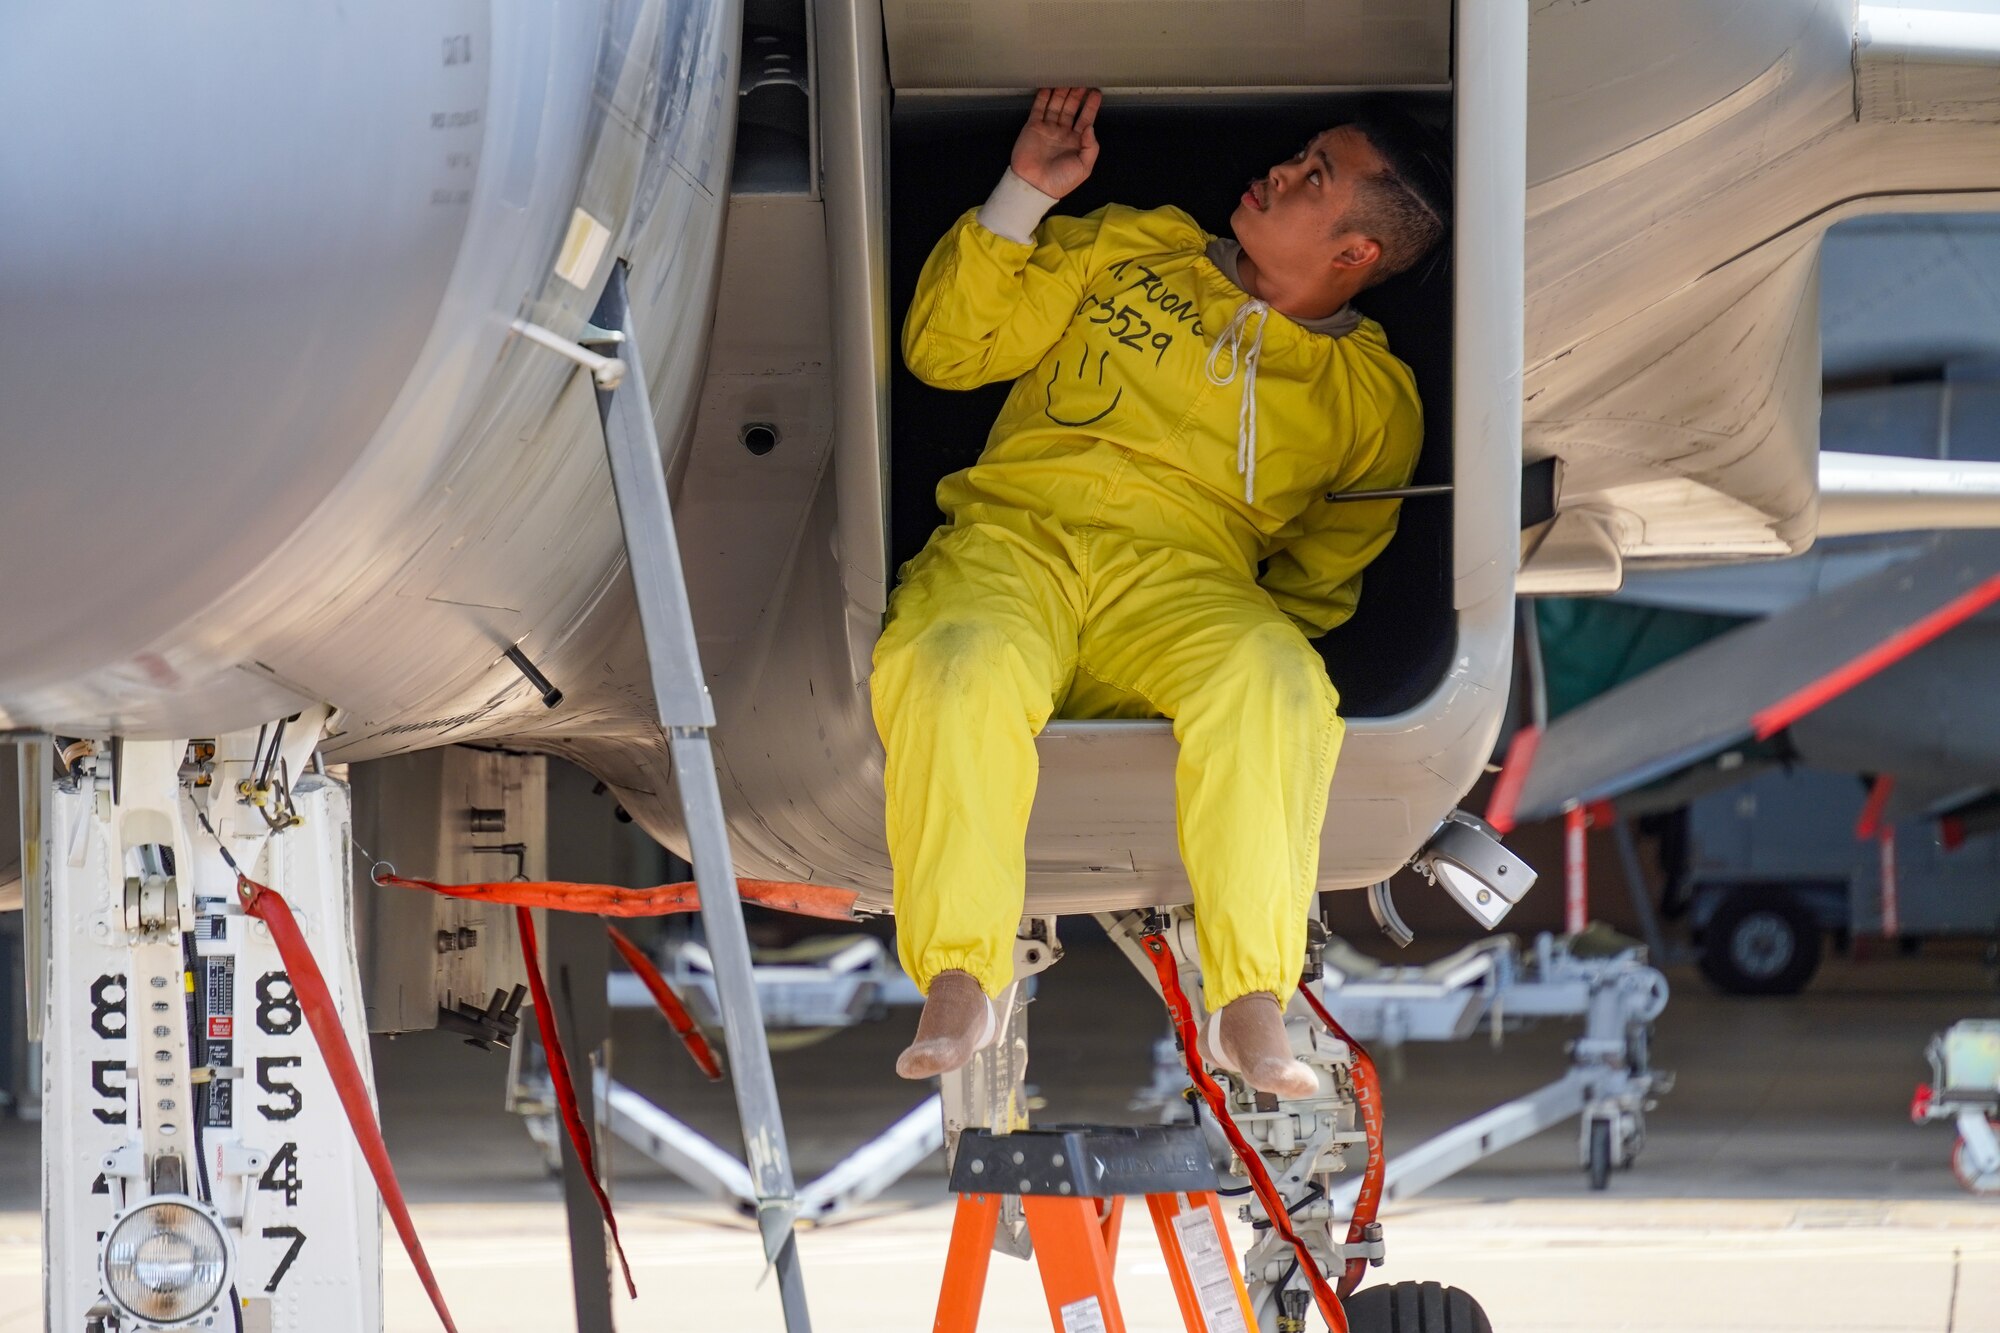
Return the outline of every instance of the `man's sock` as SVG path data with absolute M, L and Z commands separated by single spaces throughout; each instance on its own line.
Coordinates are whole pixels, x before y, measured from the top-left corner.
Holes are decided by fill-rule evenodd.
M 897 1059 L 896 1073 L 908 1079 L 925 1079 L 960 1068 L 992 1038 L 997 1021 L 993 1004 L 976 980 L 968 973 L 954 968 L 937 974 L 929 987 L 915 1039 Z
M 1293 1055 L 1276 998 L 1268 992 L 1256 992 L 1233 999 L 1211 1018 L 1206 1041 L 1214 1061 L 1241 1074 L 1253 1089 L 1283 1098 L 1306 1098 L 1319 1092 L 1319 1079 L 1312 1069 Z

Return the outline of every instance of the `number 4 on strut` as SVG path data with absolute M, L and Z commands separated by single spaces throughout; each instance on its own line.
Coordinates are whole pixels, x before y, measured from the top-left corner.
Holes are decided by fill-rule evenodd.
M 285 1142 L 270 1160 L 258 1181 L 259 1190 L 283 1193 L 286 1206 L 296 1206 L 301 1189 L 296 1142 Z

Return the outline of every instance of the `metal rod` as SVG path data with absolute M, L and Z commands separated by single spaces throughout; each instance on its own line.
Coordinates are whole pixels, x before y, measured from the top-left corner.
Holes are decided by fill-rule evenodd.
M 713 727 L 715 716 L 698 657 L 691 612 L 641 356 L 634 356 L 629 376 L 618 391 L 599 391 L 598 397 L 616 502 L 621 520 L 660 723 L 666 727 Z M 626 298 L 624 269 L 615 266 L 593 323 L 617 328 L 634 340 Z
M 875 1197 L 945 1145 L 942 1096 L 934 1093 L 871 1141 L 861 1146 L 816 1180 L 805 1186 L 800 1193 L 801 1214 L 818 1222 Z
M 517 317 L 510 326 L 516 333 L 590 370 L 599 389 L 609 391 L 619 387 L 627 375 L 628 365 L 622 360 L 592 352 L 571 340 L 546 328 Z
M 1420 498 L 1434 496 L 1447 496 L 1454 493 L 1454 485 L 1450 483 L 1412 485 L 1394 488 L 1325 493 L 1324 499 L 1334 502 L 1367 501 Z
M 1583 1111 L 1588 1101 L 1588 1086 L 1582 1073 L 1574 1069 L 1561 1078 L 1529 1094 L 1493 1108 L 1391 1159 L 1382 1194 L 1387 1203 L 1401 1202 L 1504 1149 L 1532 1137 Z M 1351 1211 L 1361 1183 L 1358 1179 L 1329 1194 L 1336 1212 Z
M 1534 598 L 1522 596 L 1519 600 L 1519 633 L 1526 670 L 1530 723 L 1539 730 L 1546 730 L 1549 721 L 1546 667 L 1539 632 L 1538 615 Z
M 630 1088 L 616 1082 L 600 1071 L 595 1084 L 598 1097 L 608 1110 L 611 1131 L 642 1154 L 714 1200 L 748 1213 L 755 1211 L 755 1188 L 746 1169 L 733 1155 Z
M 1649 888 L 1643 874 L 1629 820 L 1621 817 L 1613 819 L 1613 831 L 1623 873 L 1638 921 L 1654 966 L 1666 966 L 1678 960 L 1666 940 L 1650 898 Z
M 595 1131 L 599 1122 L 595 1076 L 610 1029 L 607 999 L 608 943 L 599 923 L 587 915 L 549 912 L 546 932 L 548 978 L 558 1031 L 576 1066 L 576 1091 L 583 1120 Z M 559 1135 L 577 1333 L 613 1333 L 610 1260 L 604 1220 L 586 1173 L 567 1134 Z M 602 1145 L 596 1146 L 600 1169 L 606 1160 Z
M 700 913 L 714 970 L 717 995 L 744 1134 L 747 1162 L 758 1192 L 760 1228 L 766 1232 L 767 1258 L 775 1258 L 774 1238 L 789 1232 L 796 1207 L 794 1185 L 731 859 L 711 745 L 704 729 L 675 728 L 669 742 L 675 780 L 679 789 L 701 907 Z
M 617 391 L 599 390 L 598 404 L 660 721 L 668 733 L 675 786 L 679 790 L 750 1172 L 758 1200 L 757 1218 L 767 1260 L 777 1268 L 788 1330 L 798 1333 L 810 1328 L 793 1229 L 797 1211 L 796 1193 L 735 877 L 724 811 L 708 731 L 716 721 L 701 667 L 641 355 L 634 353 Z M 614 267 L 592 324 L 623 333 L 627 346 L 637 347 L 622 264 Z
M 540 694 L 545 707 L 553 709 L 563 701 L 563 694 L 537 667 L 525 654 L 518 644 L 508 648 L 504 655 L 520 672 Z

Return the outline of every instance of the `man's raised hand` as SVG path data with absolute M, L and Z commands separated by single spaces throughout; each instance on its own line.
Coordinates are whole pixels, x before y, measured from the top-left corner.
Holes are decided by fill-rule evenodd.
M 1082 88 L 1043 88 L 1038 92 L 1033 109 L 1012 150 L 1010 165 L 1015 174 L 1050 197 L 1062 198 L 1089 178 L 1100 149 L 1092 127 L 1102 99 L 1098 90 Z

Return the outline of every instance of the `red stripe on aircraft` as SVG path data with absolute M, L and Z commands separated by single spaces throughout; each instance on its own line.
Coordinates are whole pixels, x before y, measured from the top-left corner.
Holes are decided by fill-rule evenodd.
M 2000 599 L 2000 575 L 1995 575 L 1813 682 L 1752 715 L 1755 738 L 1763 741 L 1845 692 L 1920 649 Z
M 1540 727 L 1530 724 L 1518 729 L 1512 739 L 1490 798 L 1484 821 L 1503 835 L 1513 830 L 1519 799 L 1530 771 L 1542 735 Z

